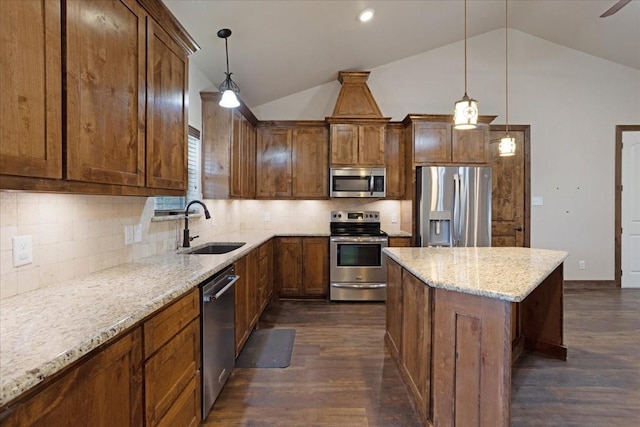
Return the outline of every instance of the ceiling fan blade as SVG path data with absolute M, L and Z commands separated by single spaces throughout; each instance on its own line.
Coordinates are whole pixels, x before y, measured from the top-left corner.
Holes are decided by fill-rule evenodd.
M 623 7 L 632 1 L 630 0 L 619 0 L 619 1 L 606 11 L 600 16 L 602 18 L 610 16 L 616 13 Z

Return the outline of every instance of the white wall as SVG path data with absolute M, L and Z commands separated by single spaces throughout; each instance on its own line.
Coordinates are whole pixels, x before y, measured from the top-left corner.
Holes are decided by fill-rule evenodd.
M 217 90 L 212 82 L 192 63 L 189 64 L 189 90 L 188 123 L 193 127 L 201 131 L 202 131 L 202 104 L 200 96 L 200 92 L 204 90 L 210 91 L 213 90 Z
M 616 124 L 640 124 L 640 71 L 585 54 L 511 29 L 509 33 L 510 124 L 531 124 L 531 195 L 544 197 L 544 206 L 532 206 L 531 221 L 531 247 L 568 250 L 570 254 L 565 264 L 565 278 L 569 280 L 614 280 L 614 153 Z M 400 121 L 408 113 L 451 113 L 453 102 L 463 96 L 463 43 L 459 42 L 370 70 L 369 86 L 384 115 Z M 499 115 L 493 124 L 504 124 L 505 101 L 504 58 L 504 30 L 497 30 L 469 39 L 468 44 L 468 94 L 479 100 L 481 115 Z M 322 119 L 331 114 L 339 88 L 337 80 L 254 108 L 253 112 L 262 120 Z M 578 270 L 578 260 L 586 260 L 586 270 Z

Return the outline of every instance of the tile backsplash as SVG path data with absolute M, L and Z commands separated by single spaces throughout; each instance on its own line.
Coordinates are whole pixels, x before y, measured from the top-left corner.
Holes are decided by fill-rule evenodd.
M 0 191 L 0 299 L 74 278 L 113 266 L 175 249 L 181 242 L 184 223 L 179 218 L 154 220 L 154 198 L 140 197 L 78 195 Z M 314 231 L 329 232 L 329 211 L 340 209 L 380 210 L 383 231 L 394 232 L 400 230 L 400 201 L 371 201 L 354 199 L 332 200 L 270 201 L 246 200 L 205 200 L 213 219 L 206 221 L 202 215 L 190 218 L 191 234 L 201 236 L 193 245 L 212 239 L 217 235 L 244 229 L 257 229 L 293 232 Z M 33 247 L 33 263 L 13 268 L 12 237 L 31 234 Z M 125 245 L 125 226 L 142 225 L 142 242 Z

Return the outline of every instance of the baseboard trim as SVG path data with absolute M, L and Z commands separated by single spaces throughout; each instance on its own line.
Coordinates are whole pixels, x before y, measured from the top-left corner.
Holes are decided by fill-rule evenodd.
M 564 290 L 594 290 L 621 289 L 614 280 L 593 280 L 589 281 L 569 280 L 564 280 Z

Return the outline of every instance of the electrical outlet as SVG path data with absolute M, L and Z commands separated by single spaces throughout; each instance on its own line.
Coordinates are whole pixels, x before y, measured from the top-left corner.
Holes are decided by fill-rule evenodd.
M 397 223 L 398 221 L 397 213 L 392 213 L 391 216 L 391 223 Z
M 134 243 L 134 231 L 133 226 L 125 226 L 124 230 L 125 234 L 125 245 L 130 245 Z
M 142 241 L 142 224 L 138 224 L 134 225 L 134 242 L 137 243 Z
M 12 238 L 13 261 L 13 266 L 16 267 L 32 263 L 33 262 L 32 239 L 32 235 L 25 235 L 21 236 L 17 236 Z
M 270 222 L 271 220 L 270 212 L 265 212 L 264 215 L 264 222 Z
M 585 261 L 583 260 L 579 260 L 579 269 L 581 270 L 585 270 L 586 266 L 585 265 Z
M 532 197 L 532 205 L 535 206 L 542 206 L 543 204 L 543 197 L 541 196 L 534 196 L 536 197 Z

